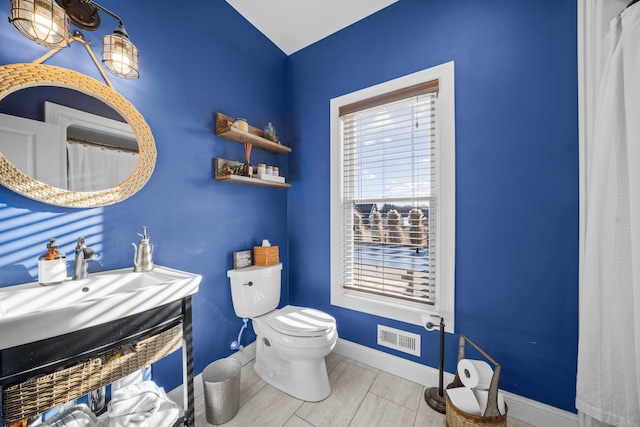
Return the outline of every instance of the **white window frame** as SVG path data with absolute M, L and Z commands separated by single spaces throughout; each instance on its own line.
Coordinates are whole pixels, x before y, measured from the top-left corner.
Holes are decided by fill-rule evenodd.
M 423 326 L 431 319 L 431 315 L 441 316 L 445 322 L 447 332 L 453 332 L 455 327 L 454 311 L 455 307 L 455 122 L 454 63 L 452 61 L 437 66 L 370 87 L 335 98 L 330 100 L 330 117 L 331 137 L 330 154 L 331 168 L 330 189 L 331 241 L 331 304 L 337 306 L 408 323 Z M 436 183 L 438 196 L 436 267 L 436 301 L 434 305 L 417 304 L 396 299 L 345 290 L 342 284 L 345 258 L 343 241 L 344 237 L 343 190 L 343 161 L 342 121 L 339 117 L 339 107 L 435 79 L 439 80 L 439 90 L 436 102 L 437 114 L 436 130 L 437 134 Z

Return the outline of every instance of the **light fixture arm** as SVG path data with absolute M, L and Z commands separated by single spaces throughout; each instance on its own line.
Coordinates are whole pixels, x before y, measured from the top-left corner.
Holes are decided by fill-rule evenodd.
M 114 89 L 113 86 L 107 76 L 96 57 L 95 56 L 90 47 L 90 40 L 89 42 L 84 39 L 82 34 L 77 30 L 73 37 L 69 38 L 69 44 L 74 41 L 77 41 L 83 44 L 98 70 L 105 81 L 106 85 L 112 89 Z M 40 64 L 47 60 L 62 49 L 61 47 L 56 47 L 58 48 L 53 48 L 48 52 L 31 63 L 35 64 Z
M 94 2 L 90 0 L 81 0 L 92 5 L 109 15 L 113 18 L 117 20 L 119 24 L 119 26 L 124 27 L 123 20 L 122 22 L 121 18 L 114 13 L 105 8 L 99 4 Z

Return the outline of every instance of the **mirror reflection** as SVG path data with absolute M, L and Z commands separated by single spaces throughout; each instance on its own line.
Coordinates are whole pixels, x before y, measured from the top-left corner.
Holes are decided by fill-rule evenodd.
M 132 128 L 118 112 L 100 100 L 73 89 L 53 86 L 36 86 L 20 89 L 0 100 L 0 152 L 20 171 L 41 182 L 60 189 L 80 192 L 105 190 L 119 185 L 132 175 L 139 161 L 139 146 Z

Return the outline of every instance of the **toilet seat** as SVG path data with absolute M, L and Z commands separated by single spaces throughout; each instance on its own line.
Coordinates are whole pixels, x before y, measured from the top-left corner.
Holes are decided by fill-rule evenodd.
M 329 330 L 335 328 L 336 321 L 333 317 L 321 311 L 309 308 L 288 305 L 269 314 L 266 319 L 269 326 L 276 331 L 286 335 L 300 337 L 314 337 L 323 335 Z

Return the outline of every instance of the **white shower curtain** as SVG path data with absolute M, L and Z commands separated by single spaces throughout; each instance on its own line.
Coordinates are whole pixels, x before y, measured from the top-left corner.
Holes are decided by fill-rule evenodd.
M 98 191 L 113 187 L 121 183 L 133 173 L 138 161 L 138 155 L 128 152 L 111 149 L 106 149 L 96 146 L 79 143 L 67 144 L 69 190 L 76 191 Z
M 586 164 L 586 182 L 584 256 L 580 287 L 580 322 L 576 408 L 583 413 L 579 418 L 582 424 L 602 425 L 589 418 L 620 427 L 640 426 L 640 2 L 624 11 L 611 22 L 609 38 L 611 46 L 601 81 L 597 104 L 593 137 L 585 148 Z

